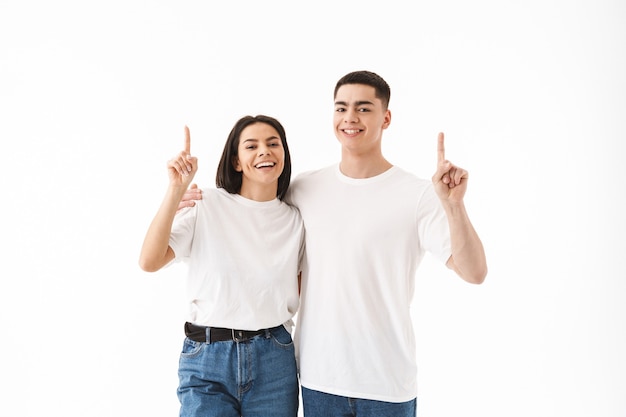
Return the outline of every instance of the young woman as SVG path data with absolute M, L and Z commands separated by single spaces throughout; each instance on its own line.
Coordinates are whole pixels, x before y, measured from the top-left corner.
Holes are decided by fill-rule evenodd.
M 188 319 L 184 326 L 186 335 L 180 359 L 178 396 L 181 404 L 180 416 L 238 416 L 247 415 L 296 417 L 299 389 L 293 343 L 288 327 L 299 306 L 298 276 L 303 249 L 304 229 L 298 210 L 281 201 L 290 184 L 291 162 L 284 129 L 276 119 L 261 115 L 246 116 L 238 120 L 228 136 L 217 171 L 215 188 L 203 190 L 203 199 L 194 206 L 177 212 L 179 203 L 197 171 L 197 158 L 190 155 L 190 134 L 186 127 L 185 149 L 168 162 L 169 185 L 163 201 L 146 234 L 139 261 L 141 268 L 148 272 L 156 271 L 174 261 L 183 260 L 188 263 Z

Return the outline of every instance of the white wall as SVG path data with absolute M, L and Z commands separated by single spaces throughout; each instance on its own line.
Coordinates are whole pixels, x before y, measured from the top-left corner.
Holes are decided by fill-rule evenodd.
M 419 348 L 420 416 L 623 416 L 626 412 L 626 334 L 623 254 L 625 181 L 622 165 L 626 135 L 626 5 L 608 0 L 440 1 L 428 5 L 394 1 L 289 2 L 127 1 L 0 1 L 0 189 L 2 193 L 0 299 L 0 349 L 1 415 L 14 417 L 48 415 L 78 416 L 177 415 L 176 372 L 184 319 L 182 271 L 178 266 L 151 275 L 140 270 L 136 262 L 143 235 L 168 183 L 164 163 L 181 148 L 184 124 L 191 126 L 193 151 L 201 160 L 196 182 L 211 187 L 222 146 L 234 121 L 244 114 L 266 113 L 280 118 L 288 132 L 295 173 L 337 161 L 340 149 L 332 133 L 332 91 L 337 78 L 352 70 L 367 69 L 381 74 L 391 84 L 393 121 L 384 138 L 385 153 L 392 162 L 428 179 L 435 168 L 437 131 L 446 132 L 447 158 L 471 171 L 466 205 L 487 249 L 490 273 L 482 287 L 466 284 L 428 257 L 419 272 L 414 311 Z

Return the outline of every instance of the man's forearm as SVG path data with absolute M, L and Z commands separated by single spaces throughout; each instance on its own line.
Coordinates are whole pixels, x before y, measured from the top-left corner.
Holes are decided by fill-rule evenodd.
M 448 266 L 454 270 L 462 278 L 466 281 L 472 283 L 479 284 L 483 282 L 487 273 L 487 266 L 485 253 L 482 243 L 471 222 L 463 203 L 444 206 L 448 219 L 451 237 L 451 246 L 452 254 Z

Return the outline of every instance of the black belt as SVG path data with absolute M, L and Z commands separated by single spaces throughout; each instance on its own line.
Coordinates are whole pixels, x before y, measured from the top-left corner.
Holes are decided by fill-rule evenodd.
M 199 326 L 192 323 L 186 322 L 184 327 L 186 336 L 190 339 L 197 342 L 210 342 L 208 343 L 223 341 L 227 341 L 244 342 L 254 337 L 265 334 L 273 329 L 264 329 L 253 331 L 231 329 L 211 327 L 209 329 L 209 340 L 207 340 L 207 326 Z

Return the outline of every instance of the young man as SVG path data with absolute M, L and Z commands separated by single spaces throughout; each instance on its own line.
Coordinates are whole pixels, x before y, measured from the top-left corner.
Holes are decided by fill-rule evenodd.
M 368 71 L 356 71 L 343 76 L 336 85 L 334 93 L 334 130 L 342 150 L 340 163 L 301 174 L 292 183 L 285 200 L 299 208 L 305 225 L 306 259 L 302 275 L 301 302 L 295 334 L 305 417 L 352 416 L 363 417 L 416 416 L 417 371 L 414 335 L 410 312 L 416 270 L 426 252 L 430 252 L 469 283 L 482 284 L 487 272 L 486 260 L 482 244 L 470 221 L 463 202 L 469 174 L 445 159 L 443 133 L 438 136 L 437 169 L 431 181 L 421 179 L 391 164 L 382 154 L 381 137 L 391 121 L 389 85 L 380 76 Z M 198 198 L 189 193 L 185 199 Z

